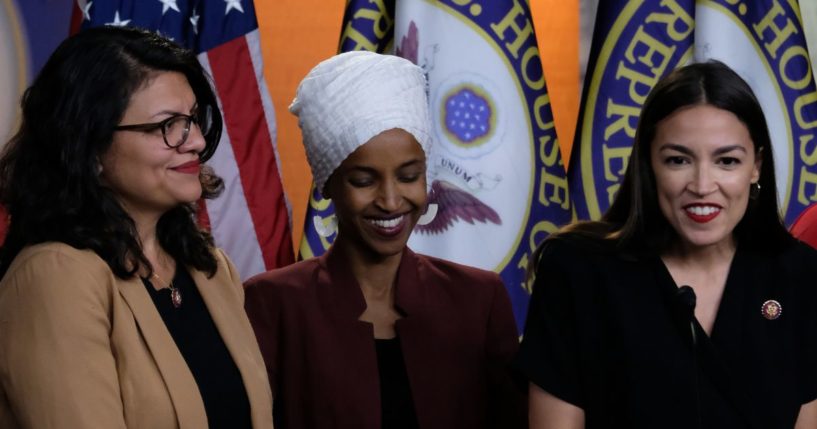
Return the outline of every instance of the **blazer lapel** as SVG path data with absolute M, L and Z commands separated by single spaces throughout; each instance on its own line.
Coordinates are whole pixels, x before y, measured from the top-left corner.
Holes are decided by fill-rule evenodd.
M 754 282 L 765 277 L 761 271 L 765 266 L 762 260 L 753 260 L 751 255 L 739 247 L 732 261 L 711 336 L 706 336 L 699 324 L 696 324 L 701 338 L 699 352 L 701 366 L 704 372 L 708 374 L 713 382 L 735 406 L 742 414 L 748 427 L 755 428 L 764 427 L 761 413 L 750 399 L 750 395 L 753 390 L 749 380 L 741 379 L 735 372 L 734 365 L 730 365 L 730 357 L 741 356 L 741 345 L 740 340 L 743 336 L 740 310 L 745 306 L 747 290 Z
M 418 422 L 420 427 L 433 426 L 438 407 L 446 405 L 436 403 L 434 393 L 439 382 L 429 368 L 434 368 L 437 355 L 428 349 L 428 332 L 434 329 L 433 304 L 427 300 L 427 288 L 435 286 L 432 279 L 425 277 L 421 278 L 417 255 L 407 247 L 403 254 L 396 282 L 396 306 L 405 316 L 397 321 L 395 327 L 398 333 Z
M 342 252 L 337 251 L 333 245 L 318 261 L 324 269 L 326 276 L 322 276 L 318 279 L 322 288 L 328 288 L 331 292 L 333 313 L 340 320 L 351 320 L 362 324 L 368 327 L 367 335 L 373 337 L 373 329 L 371 324 L 357 320 L 367 307 L 366 302 L 358 282 L 349 268 L 349 263 L 345 258 Z
M 233 282 L 226 273 L 223 263 L 215 277 L 210 279 L 203 273 L 191 268 L 189 271 L 224 342 L 240 373 L 250 403 L 253 427 L 270 427 L 272 422 L 271 393 L 265 368 L 257 348 L 250 324 L 244 312 L 242 303 L 236 298 L 239 294 L 227 288 L 242 286 Z
M 155 360 L 158 369 L 164 380 L 176 412 L 180 429 L 190 429 L 207 427 L 208 423 L 203 401 L 199 393 L 197 384 L 185 361 L 140 279 L 136 277 L 128 280 L 119 280 L 117 284 L 120 294 L 124 299 L 131 310 L 138 325 L 143 338 Z
M 697 320 L 693 318 L 692 322 L 696 333 L 696 339 L 690 352 L 695 354 L 695 365 L 699 366 L 702 374 L 706 375 L 727 401 L 731 403 L 743 420 L 746 427 L 757 429 L 759 420 L 757 411 L 749 401 L 748 393 L 750 389 L 735 375 L 733 369 L 722 359 L 722 353 L 717 350 L 712 340 L 705 332 Z M 693 341 L 689 332 L 689 322 L 677 311 L 678 303 L 678 287 L 665 265 L 658 256 L 652 256 L 652 263 L 655 268 L 655 273 L 656 282 L 662 287 L 667 307 L 670 312 L 675 312 L 674 317 L 678 325 L 680 335 L 688 342 Z M 743 298 L 743 292 L 739 285 L 731 284 L 736 282 L 734 278 L 737 273 L 735 269 L 741 262 L 742 253 L 739 248 L 732 263 L 720 307 L 733 304 L 737 305 Z M 732 339 L 739 338 L 740 328 L 738 324 L 733 324 L 728 320 L 722 320 L 724 311 L 720 308 L 714 327 L 719 335 L 724 335 L 729 330 Z M 738 319 L 739 315 L 729 314 L 725 317 Z
M 359 320 L 360 315 L 367 309 L 366 302 L 359 284 L 354 276 L 344 255 L 333 247 L 317 260 L 322 269 L 317 279 L 318 297 L 319 302 L 317 308 L 325 310 L 333 324 L 332 328 L 325 331 L 328 335 L 335 335 L 332 339 L 323 339 L 319 341 L 341 345 L 344 352 L 325 359 L 331 359 L 336 362 L 335 367 L 345 369 L 331 384 L 347 405 L 345 409 L 357 424 L 351 426 L 362 428 L 378 428 L 382 419 L 378 363 L 372 323 Z M 339 426 L 350 426 L 348 419 L 346 424 L 339 423 Z

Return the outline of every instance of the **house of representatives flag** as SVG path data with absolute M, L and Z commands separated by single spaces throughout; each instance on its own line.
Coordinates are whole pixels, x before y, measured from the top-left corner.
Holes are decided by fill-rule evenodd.
M 748 82 L 760 101 L 769 126 L 774 151 L 778 197 L 783 218 L 789 225 L 805 207 L 817 200 L 817 143 L 814 139 L 817 126 L 817 97 L 797 1 L 766 0 L 750 1 L 728 0 L 664 0 L 660 2 L 630 1 L 600 2 L 591 54 L 591 65 L 586 76 L 582 110 L 569 171 L 572 198 L 579 219 L 598 219 L 610 205 L 625 171 L 640 110 L 646 95 L 658 79 L 673 69 L 690 61 L 720 60 L 732 68 Z
M 578 219 L 597 219 L 606 211 L 617 192 L 626 169 L 641 108 L 647 95 L 657 81 L 675 68 L 689 61 L 693 53 L 694 21 L 694 0 L 671 0 L 655 1 L 633 0 L 611 0 L 599 2 L 588 69 L 586 74 L 580 114 L 569 169 L 571 195 Z
M 68 34 L 68 18 L 71 12 L 72 3 L 50 2 L 36 2 L 24 0 L 6 0 L 0 6 L 0 95 L 0 147 L 6 143 L 19 126 L 20 100 L 23 92 L 50 55 L 53 50 Z M 0 229 L 5 229 L 5 225 L 0 221 Z M 41 31 L 46 27 L 50 31 Z
M 18 129 L 20 117 L 20 100 L 23 93 L 56 46 L 69 34 L 69 18 L 73 4 L 61 2 L 37 2 L 26 0 L 6 0 L 0 4 L 0 95 L 0 147 L 1 149 Z M 8 225 L 8 214 L 4 208 L 0 206 L 0 245 L 4 241 Z M 49 31 L 42 31 L 45 27 Z
M 497 272 L 502 278 L 509 292 L 518 324 L 522 329 L 529 293 L 525 279 L 531 253 L 546 236 L 571 219 L 569 191 L 556 134 L 538 48 L 527 2 L 516 0 L 444 0 L 440 1 L 400 0 L 393 5 L 379 1 L 349 2 L 340 45 L 341 49 L 368 49 L 389 50 L 418 64 L 426 73 L 435 140 L 428 162 L 430 185 L 429 202 L 438 212 L 431 223 L 416 226 L 408 245 L 417 252 Z M 313 195 L 307 227 L 302 255 L 323 253 L 333 237 L 323 237 L 316 231 L 330 214 L 328 202 Z
M 783 1 L 778 0 L 750 1 L 723 0 L 719 1 L 699 0 L 696 5 L 695 61 L 717 59 L 727 64 L 749 83 L 761 104 L 769 126 L 775 161 L 778 199 L 783 216 L 787 224 L 791 224 L 806 207 L 817 200 L 817 141 L 814 136 L 817 129 L 817 96 L 798 5 L 795 0 Z
M 217 245 L 225 250 L 236 266 L 242 279 L 267 270 L 289 264 L 294 260 L 289 221 L 289 212 L 280 177 L 273 106 L 263 76 L 258 27 L 252 0 L 78 0 L 73 23 L 84 28 L 103 25 L 135 26 L 155 31 L 196 52 L 200 61 L 212 78 L 224 120 L 225 128 L 216 154 L 207 162 L 225 182 L 225 191 L 221 196 L 200 206 L 202 212 L 200 218 L 209 225 Z

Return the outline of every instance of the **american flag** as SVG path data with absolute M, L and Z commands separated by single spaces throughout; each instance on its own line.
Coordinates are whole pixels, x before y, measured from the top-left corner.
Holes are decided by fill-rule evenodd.
M 217 245 L 225 250 L 236 266 L 243 279 L 264 271 L 292 263 L 294 259 L 291 237 L 290 210 L 280 179 L 280 162 L 277 154 L 274 109 L 263 76 L 258 25 L 252 0 L 78 0 L 72 18 L 72 32 L 87 28 L 104 25 L 133 26 L 155 31 L 196 52 L 201 63 L 212 77 L 224 119 L 225 129 L 216 153 L 208 162 L 225 181 L 225 192 L 218 198 L 201 204 L 200 220 L 210 226 Z

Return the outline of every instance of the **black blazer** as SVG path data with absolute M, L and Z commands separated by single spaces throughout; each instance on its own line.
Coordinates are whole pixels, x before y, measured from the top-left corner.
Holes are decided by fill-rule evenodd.
M 769 254 L 738 249 L 731 266 L 711 337 L 707 336 L 695 319 L 685 312 L 674 281 L 658 256 L 624 257 L 613 248 L 570 236 L 548 241 L 539 264 L 522 345 L 516 363 L 531 381 L 546 391 L 585 410 L 587 428 L 612 427 L 643 428 L 697 428 L 699 417 L 703 427 L 731 428 L 736 427 L 793 428 L 800 406 L 817 397 L 817 252 L 800 242 L 781 253 Z M 763 317 L 761 309 L 765 301 L 774 299 L 782 305 L 782 315 L 773 321 Z M 696 333 L 693 344 L 690 317 Z

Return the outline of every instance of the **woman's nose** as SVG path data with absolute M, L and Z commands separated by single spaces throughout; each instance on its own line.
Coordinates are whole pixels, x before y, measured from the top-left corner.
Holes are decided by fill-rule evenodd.
M 379 208 L 387 212 L 393 212 L 399 209 L 401 199 L 397 185 L 391 181 L 384 181 L 378 189 L 378 193 L 376 203 Z
M 203 151 L 206 145 L 206 140 L 198 124 L 191 121 L 187 137 L 183 144 L 177 148 L 181 152 L 193 151 L 199 153 Z
M 687 187 L 689 191 L 701 196 L 710 194 L 717 189 L 717 184 L 712 169 L 706 165 L 700 165 L 695 168 L 694 176 L 691 179 Z

